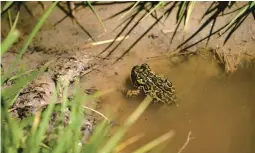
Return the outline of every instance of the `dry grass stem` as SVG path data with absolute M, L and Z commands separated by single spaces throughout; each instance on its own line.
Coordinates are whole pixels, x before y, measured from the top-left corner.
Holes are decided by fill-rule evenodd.
M 128 34 L 127 36 L 121 36 L 115 39 L 111 39 L 102 41 L 95 42 L 86 44 L 80 47 L 80 48 L 84 48 L 82 49 L 87 48 L 88 48 L 99 45 L 107 44 L 108 43 L 121 41 L 129 38 Z
M 108 121 L 111 122 L 111 120 L 110 120 L 104 115 L 100 112 L 94 109 L 90 108 L 86 106 L 83 106 L 84 109 L 87 109 L 94 112 L 98 114 Z
M 176 30 L 174 29 L 164 29 L 160 30 L 165 34 L 168 33 L 172 33 Z M 175 32 L 180 32 L 184 29 L 179 29 Z

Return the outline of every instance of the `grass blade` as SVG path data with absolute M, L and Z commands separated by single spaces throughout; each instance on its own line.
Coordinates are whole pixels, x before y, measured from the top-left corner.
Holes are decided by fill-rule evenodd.
M 117 152 L 115 153 L 120 152 L 122 151 L 120 150 L 122 150 L 130 145 L 134 143 L 144 136 L 144 134 L 139 134 L 137 135 L 136 135 L 130 138 L 124 142 L 118 145 L 114 150 L 114 152 Z
M 196 2 L 194 0 L 193 2 L 189 2 L 188 8 L 187 11 L 185 23 L 184 30 L 187 30 L 187 27 L 190 16 L 192 11 L 194 7 Z
M 6 8 L 7 10 L 13 3 L 13 1 L 7 1 L 4 6 L 1 12 L 1 15 L 5 10 L 6 12 Z
M 186 5 L 188 2 L 184 2 L 186 1 L 182 2 L 179 10 L 177 16 L 177 22 L 179 22 L 180 18 L 181 20 L 184 14 Z
M 84 145 L 84 147 L 82 149 L 84 153 L 89 152 L 97 153 L 101 149 L 103 144 L 105 144 L 105 140 L 107 139 L 107 135 L 111 127 L 107 121 L 105 119 L 104 121 L 100 123 L 100 124 L 95 127 L 95 131 L 93 133 L 88 144 Z
M 8 72 L 7 73 L 7 77 L 9 76 L 12 70 L 12 68 L 16 67 L 19 62 L 21 59 L 21 58 L 27 49 L 29 44 L 30 44 L 32 40 L 40 29 L 42 25 L 50 14 L 58 2 L 54 2 L 44 14 L 41 18 L 37 23 L 36 25 L 28 37 L 24 45 L 15 61 L 10 67 Z
M 18 121 L 16 119 L 12 119 L 9 114 L 6 106 L 3 107 L 1 111 L 3 111 L 0 113 L 4 115 L 1 118 L 1 128 L 3 136 L 2 140 L 6 141 L 7 139 L 6 145 L 3 146 L 3 150 L 8 150 L 12 149 L 12 152 L 17 152 L 15 151 L 20 145 L 20 136 L 21 138 L 23 134 L 22 129 L 19 125 Z
M 13 29 L 8 35 L 6 39 L 5 39 L 1 45 L 1 58 L 2 56 L 9 48 L 18 38 L 20 34 L 20 33 L 17 29 Z
M 232 26 L 230 25 L 234 24 L 234 21 L 235 23 L 237 19 L 244 14 L 247 10 L 251 8 L 255 5 L 255 1 L 252 2 L 248 5 L 244 7 L 244 8 L 240 10 L 238 14 L 234 17 L 228 25 L 228 26 Z
M 12 25 L 12 21 L 11 10 L 9 9 L 7 10 L 9 23 L 10 28 L 11 28 L 13 24 Z
M 14 30 L 16 28 L 19 17 L 20 12 L 18 12 L 16 16 L 15 20 L 12 26 L 10 31 Z
M 79 148 L 80 149 L 78 145 L 79 141 L 79 136 L 80 138 L 81 133 L 79 132 L 81 127 L 82 121 L 84 120 L 82 112 L 82 105 L 85 98 L 83 97 L 81 91 L 80 93 L 77 87 L 75 87 L 74 96 L 74 97 L 71 101 L 67 102 L 71 105 L 71 111 L 70 118 L 68 126 L 58 133 L 59 137 L 57 139 L 57 145 L 53 147 L 52 153 L 57 153 L 66 151 L 69 152 L 69 150 L 73 150 L 73 152 L 79 152 Z M 72 141 L 69 140 L 72 139 Z M 63 109 L 63 104 L 62 107 Z
M 17 22 L 19 18 L 19 12 L 18 12 L 13 25 L 12 26 L 10 32 L 7 37 L 5 41 L 4 41 L 2 45 L 1 43 L 1 57 L 9 48 L 18 38 L 20 34 L 18 30 L 16 28 Z
M 152 100 L 151 97 L 147 96 L 144 100 L 138 107 L 130 116 L 126 121 L 122 127 L 114 134 L 105 146 L 101 149 L 100 153 L 110 153 L 121 139 L 124 135 L 127 130 L 139 117 L 145 110 L 147 108 L 151 101 Z
M 119 20 L 123 18 L 129 13 L 138 5 L 140 1 L 137 1 L 131 8 L 118 19 Z
M 16 75 L 15 75 L 8 79 L 8 81 L 12 81 L 20 78 L 31 73 L 32 72 L 36 70 L 29 70 L 27 71 L 22 72 L 24 71 L 22 71 Z
M 89 1 L 86 1 L 88 5 L 94 14 L 95 14 L 101 25 L 104 29 L 105 33 L 106 31 L 106 29 L 100 17 L 93 7 Z
M 139 22 L 141 22 L 147 17 L 154 11 L 159 7 L 163 6 L 165 2 L 162 1 L 158 3 L 154 8 L 150 10 L 150 12 L 143 17 Z
M 132 153 L 145 153 L 152 149 L 153 148 L 160 144 L 168 139 L 173 138 L 173 137 L 175 133 L 175 132 L 171 130 L 172 131 L 170 131 L 167 133 L 154 140 L 140 148 L 134 152 Z
M 32 73 L 25 77 L 20 77 L 22 78 L 17 79 L 17 83 L 16 83 L 9 87 L 1 91 L 2 96 L 2 100 L 4 100 L 4 102 L 5 102 L 7 106 L 11 106 L 15 101 L 15 100 L 18 96 L 18 95 L 23 88 L 28 85 L 28 83 L 35 79 L 35 78 L 41 74 L 45 71 L 46 67 L 42 67 L 40 70 L 34 71 Z
M 34 131 L 33 135 L 30 137 L 35 139 L 30 139 L 33 141 L 29 144 L 31 145 L 29 149 L 31 149 L 31 152 L 35 153 L 39 152 L 40 146 L 42 141 L 44 137 L 44 133 L 46 132 L 47 128 L 50 118 L 51 115 L 53 111 L 55 104 L 57 100 L 57 92 L 55 91 L 52 95 L 51 103 L 47 106 L 50 106 L 48 107 L 43 115 L 43 118 L 41 122 L 38 130 L 36 131 Z

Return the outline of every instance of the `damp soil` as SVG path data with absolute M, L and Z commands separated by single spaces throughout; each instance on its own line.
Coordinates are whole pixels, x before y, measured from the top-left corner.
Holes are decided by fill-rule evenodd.
M 176 35 L 171 44 L 169 43 L 176 25 L 171 19 L 175 19 L 177 8 L 173 10 L 168 19 L 157 24 L 148 31 L 151 26 L 156 20 L 152 17 L 148 17 L 142 22 L 135 24 L 145 11 L 141 11 L 129 25 L 123 24 L 124 19 L 117 19 L 123 14 L 112 16 L 133 4 L 124 2 L 104 5 L 95 5 L 96 10 L 104 21 L 107 31 L 105 32 L 89 8 L 81 8 L 75 14 L 77 20 L 76 23 L 62 11 L 58 7 L 54 10 L 32 42 L 22 60 L 21 66 L 26 69 L 33 69 L 41 62 L 62 54 L 74 52 L 81 55 L 98 56 L 100 60 L 96 69 L 82 77 L 80 83 L 85 89 L 94 88 L 101 90 L 116 89 L 115 91 L 101 97 L 101 103 L 99 111 L 115 120 L 116 125 L 112 132 L 122 125 L 127 118 L 137 107 L 144 98 L 126 99 L 121 92 L 122 89 L 132 88 L 129 79 L 130 71 L 134 65 L 148 63 L 153 71 L 166 77 L 175 85 L 179 101 L 178 106 L 170 106 L 151 104 L 134 125 L 128 131 L 123 141 L 140 134 L 144 136 L 121 152 L 129 153 L 172 129 L 176 132 L 172 140 L 163 144 L 151 152 L 172 152 L 177 153 L 186 141 L 189 131 L 192 139 L 181 153 L 195 153 L 199 152 L 214 153 L 255 153 L 255 101 L 255 66 L 251 63 L 245 63 L 232 73 L 226 74 L 215 58 L 211 56 L 200 54 L 188 56 L 177 56 L 170 58 L 166 55 L 170 53 L 199 27 L 199 20 L 205 10 L 210 4 L 206 2 L 197 3 L 196 6 L 202 9 L 195 9 L 189 22 L 188 28 L 185 32 L 181 30 L 177 31 Z M 225 52 L 245 54 L 254 59 L 255 25 L 254 18 L 250 15 L 232 36 L 227 44 L 223 45 L 224 38 L 212 37 L 207 47 L 217 48 Z M 45 10 L 36 2 L 26 2 L 26 8 L 21 6 L 20 20 L 17 27 L 21 32 L 20 40 L 3 56 L 2 63 L 6 71 L 10 63 L 14 60 L 32 29 Z M 109 40 L 115 38 L 120 32 L 125 31 L 120 35 L 125 35 L 130 29 L 129 38 L 119 44 L 117 43 L 101 45 L 90 48 L 82 48 L 88 43 L 93 42 L 86 31 L 97 41 Z M 5 38 L 9 30 L 7 15 L 3 15 L 1 21 L 1 37 Z M 205 29 L 192 39 L 191 43 L 202 38 L 208 34 L 208 29 Z M 205 46 L 205 42 L 192 46 L 188 51 L 195 52 L 200 48 Z M 216 24 L 223 24 L 232 18 L 227 16 L 222 16 Z M 45 2 L 47 8 L 50 4 L 49 2 Z M 171 31 L 167 33 L 161 31 Z

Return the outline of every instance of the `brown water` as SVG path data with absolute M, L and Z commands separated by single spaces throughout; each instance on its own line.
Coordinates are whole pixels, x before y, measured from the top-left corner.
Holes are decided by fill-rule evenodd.
M 178 153 L 179 149 L 183 146 L 187 137 L 190 130 L 192 139 L 181 153 L 253 153 L 255 152 L 255 86 L 255 68 L 243 68 L 230 75 L 224 75 L 222 70 L 212 58 L 201 56 L 193 56 L 193 57 L 182 61 L 177 58 L 172 60 L 166 59 L 154 59 L 147 62 L 156 73 L 163 74 L 175 84 L 179 99 L 179 107 L 173 106 L 150 105 L 148 108 L 138 120 L 130 129 L 126 135 L 125 140 L 132 137 L 141 134 L 145 135 L 140 139 L 126 148 L 122 152 L 127 153 L 131 152 L 136 148 L 145 144 L 165 133 L 172 129 L 176 132 L 172 140 L 163 144 L 159 147 L 155 148 L 152 152 L 157 152 L 161 151 L 167 153 Z M 142 99 L 125 99 L 120 92 L 115 92 L 105 97 L 105 101 L 103 107 L 108 108 L 115 109 L 118 114 L 117 122 L 122 124 L 125 120 L 135 109 L 139 104 Z

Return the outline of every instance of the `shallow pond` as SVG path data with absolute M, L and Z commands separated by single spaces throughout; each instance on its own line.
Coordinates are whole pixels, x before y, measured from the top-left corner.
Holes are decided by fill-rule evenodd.
M 188 133 L 191 131 L 190 140 L 182 153 L 196 153 L 200 152 L 213 153 L 250 153 L 255 152 L 255 122 L 255 68 L 242 68 L 230 75 L 224 75 L 224 73 L 215 60 L 211 57 L 197 55 L 189 58 L 174 58 L 170 60 L 167 58 L 150 59 L 148 63 L 157 74 L 162 74 L 171 80 L 175 84 L 179 100 L 179 106 L 167 106 L 151 104 L 134 125 L 129 130 L 123 141 L 138 135 L 143 135 L 143 137 L 134 143 L 126 147 L 122 152 L 127 153 L 131 152 L 136 148 L 147 143 L 172 129 L 176 132 L 172 140 L 167 142 L 156 148 L 152 152 L 167 152 L 178 153 L 187 140 Z M 109 110 L 114 108 L 117 114 L 117 123 L 122 124 L 125 120 L 135 109 L 139 104 L 142 98 L 130 99 L 125 99 L 120 92 L 115 92 L 104 97 L 104 102 L 103 107 Z

